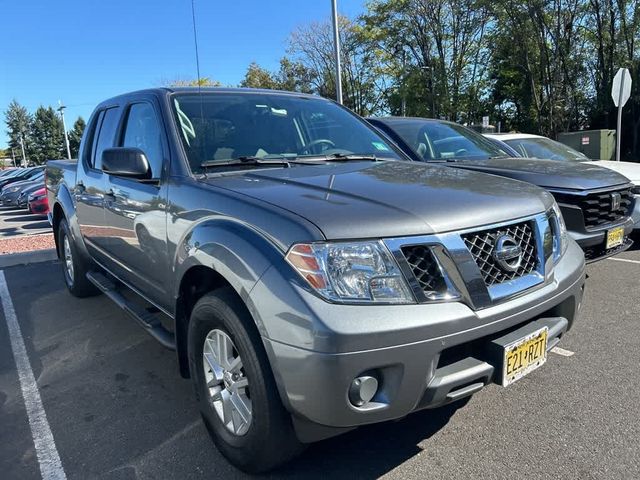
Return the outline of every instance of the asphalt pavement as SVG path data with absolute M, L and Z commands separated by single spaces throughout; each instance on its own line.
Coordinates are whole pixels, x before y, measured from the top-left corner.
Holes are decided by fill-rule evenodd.
M 550 354 L 546 365 L 508 388 L 490 386 L 474 396 L 466 406 L 419 412 L 399 421 L 366 427 L 313 445 L 299 458 L 266 478 L 287 478 L 494 479 L 515 478 L 540 479 L 640 479 L 640 333 L 640 252 L 634 251 L 589 266 L 586 297 L 580 317 L 561 345 L 566 355 Z M 103 296 L 80 300 L 69 296 L 63 284 L 59 263 L 51 262 L 5 269 L 4 274 L 42 404 L 67 479 L 200 478 L 229 479 L 246 477 L 228 464 L 212 444 L 200 420 L 189 381 L 180 378 L 173 353 L 162 348 Z M 0 320 L 0 477 L 4 479 L 28 479 L 41 477 L 33 436 L 39 427 L 30 425 L 9 340 L 7 322 Z
M 47 219 L 46 215 L 37 215 L 31 214 L 24 208 L 2 206 L 0 209 L 0 238 L 13 237 L 19 235 L 24 235 L 50 233 L 51 229 Z

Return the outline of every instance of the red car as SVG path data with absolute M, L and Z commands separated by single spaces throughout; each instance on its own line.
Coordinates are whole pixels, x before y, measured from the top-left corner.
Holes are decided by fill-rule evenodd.
M 48 201 L 46 193 L 46 189 L 44 187 L 37 190 L 31 194 L 28 198 L 28 209 L 30 213 L 45 215 L 48 214 L 49 210 Z

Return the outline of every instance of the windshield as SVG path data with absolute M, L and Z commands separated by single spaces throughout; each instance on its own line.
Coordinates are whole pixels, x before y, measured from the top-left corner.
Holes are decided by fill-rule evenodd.
M 508 153 L 478 133 L 463 126 L 452 123 L 417 119 L 405 119 L 387 123 L 387 127 L 392 129 L 406 143 L 425 160 L 462 159 L 484 159 L 500 157 L 509 157 Z
M 564 161 L 584 161 L 589 159 L 584 154 L 568 146 L 545 137 L 530 137 L 532 138 L 510 139 L 504 141 L 524 157 L 543 159 L 559 160 Z
M 192 172 L 203 173 L 203 164 L 209 167 L 248 157 L 268 160 L 276 158 L 297 159 L 334 155 L 363 155 L 386 159 L 400 159 L 392 147 L 362 120 L 334 103 L 320 98 L 262 93 L 238 92 L 204 92 L 200 95 L 196 93 L 177 94 L 172 97 L 175 116 L 181 138 Z

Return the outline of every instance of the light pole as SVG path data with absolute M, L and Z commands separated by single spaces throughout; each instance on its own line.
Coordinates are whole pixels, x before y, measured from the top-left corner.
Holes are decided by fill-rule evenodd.
M 20 136 L 20 142 L 22 153 L 22 160 L 21 164 L 24 168 L 25 167 L 27 166 L 27 162 L 24 144 L 24 137 L 21 131 Z
M 336 86 L 336 101 L 341 104 L 343 103 L 342 88 L 341 71 L 340 48 L 339 30 L 337 6 L 337 0 L 332 0 L 332 17 L 333 23 L 334 45 L 335 66 Z
M 66 149 L 67 153 L 67 157 L 70 161 L 71 160 L 71 156 L 69 142 L 66 127 L 64 116 L 64 111 L 65 107 L 59 99 L 59 108 L 57 109 L 60 113 L 63 125 L 64 136 Z

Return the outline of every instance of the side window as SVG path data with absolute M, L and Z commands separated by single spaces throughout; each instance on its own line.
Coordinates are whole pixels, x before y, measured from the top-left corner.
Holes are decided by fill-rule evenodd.
M 102 122 L 99 128 L 99 132 L 95 144 L 95 149 L 93 159 L 91 163 L 92 167 L 96 169 L 101 169 L 102 163 L 102 153 L 105 149 L 114 147 L 115 135 L 119 118 L 119 108 L 110 108 L 104 111 Z
M 127 117 L 124 135 L 121 146 L 126 147 L 134 147 L 138 148 L 144 152 L 149 162 L 152 173 L 152 178 L 157 179 L 161 177 L 163 161 L 163 156 L 161 138 L 161 131 L 157 117 L 151 104 L 147 103 L 139 103 L 131 105 Z
M 96 133 L 99 129 L 101 125 L 104 115 L 104 111 L 100 111 L 95 117 L 93 121 L 88 128 L 86 136 L 83 140 L 82 153 L 82 159 L 81 159 L 84 164 L 93 167 L 93 153 L 95 150 L 95 141 L 97 137 Z

